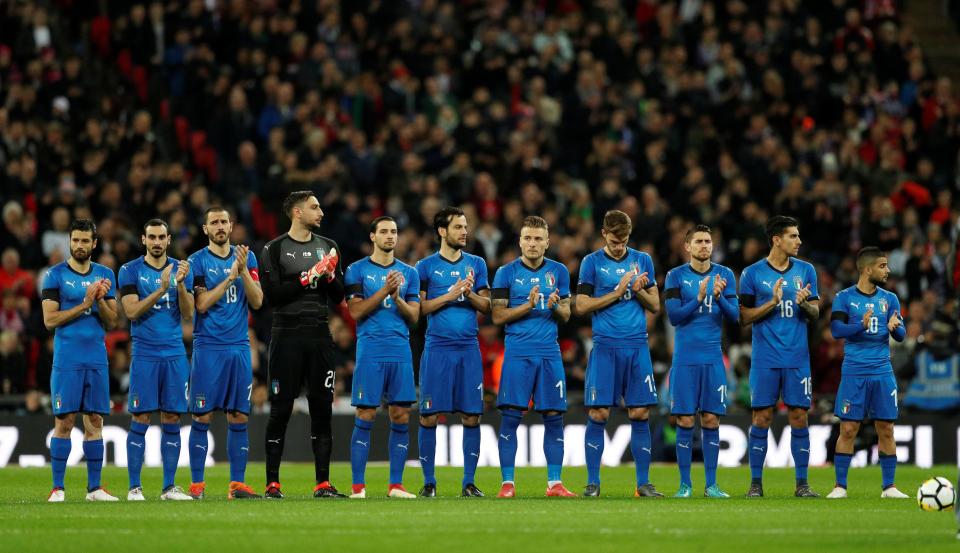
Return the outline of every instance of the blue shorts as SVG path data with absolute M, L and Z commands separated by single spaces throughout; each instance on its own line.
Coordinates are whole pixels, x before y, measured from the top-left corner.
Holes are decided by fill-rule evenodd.
M 77 370 L 65 370 L 54 366 L 51 375 L 51 398 L 54 416 L 64 415 L 79 412 L 106 415 L 110 413 L 110 395 L 108 366 L 101 366 L 89 365 Z
M 188 408 L 190 368 L 185 356 L 162 358 L 135 356 L 131 360 L 128 406 L 129 413 L 150 413 L 158 410 L 169 413 L 186 413 Z
M 722 361 L 718 361 L 712 364 L 694 365 L 679 365 L 672 368 L 670 376 L 671 410 L 671 415 L 693 415 L 699 411 L 719 415 L 725 415 L 728 392 L 725 367 Z
M 191 369 L 189 411 L 195 414 L 205 414 L 214 410 L 219 410 L 249 414 L 253 380 L 250 347 L 238 345 L 235 349 L 219 350 L 194 349 Z
M 800 368 L 751 368 L 749 379 L 751 394 L 751 405 L 753 409 L 762 409 L 775 406 L 781 397 L 787 406 L 809 409 L 811 405 L 812 382 L 809 364 Z
M 460 412 L 469 415 L 480 415 L 483 410 L 483 369 L 482 360 L 478 346 L 474 345 L 458 349 L 425 348 L 421 358 L 420 369 L 420 414 L 425 415 L 440 413 Z
M 617 348 L 599 345 L 594 347 L 590 353 L 585 380 L 585 406 L 590 407 L 609 407 L 622 405 L 628 408 L 656 405 L 658 401 L 650 354 L 647 345 L 643 344 L 640 348 Z
M 896 377 L 892 374 L 868 376 L 842 376 L 836 397 L 835 415 L 843 420 L 860 421 L 867 419 L 893 421 L 898 418 L 897 387 Z
M 507 354 L 503 361 L 498 399 L 498 408 L 513 408 L 527 411 L 532 397 L 534 410 L 541 412 L 552 411 L 566 412 L 567 408 L 565 372 L 560 353 L 543 357 L 513 357 Z
M 416 402 L 416 394 L 412 361 L 396 359 L 373 359 L 358 357 L 352 379 L 352 396 L 351 405 L 363 408 L 378 408 L 382 401 L 390 405 L 410 405 Z

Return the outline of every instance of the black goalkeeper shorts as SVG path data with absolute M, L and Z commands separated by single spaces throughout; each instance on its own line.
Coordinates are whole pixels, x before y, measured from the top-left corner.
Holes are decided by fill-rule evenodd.
M 333 402 L 335 371 L 332 352 L 333 346 L 331 337 L 325 330 L 320 332 L 297 330 L 273 330 L 268 353 L 268 383 L 270 400 L 293 400 L 300 396 L 302 389 L 306 387 L 309 399 L 324 399 Z

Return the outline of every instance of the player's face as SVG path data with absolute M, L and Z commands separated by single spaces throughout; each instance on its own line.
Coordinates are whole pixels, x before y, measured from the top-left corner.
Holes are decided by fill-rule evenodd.
M 793 227 L 788 227 L 779 238 L 779 240 L 775 240 L 775 247 L 779 247 L 783 252 L 789 256 L 797 256 L 801 243 L 798 227 Z
M 888 265 L 887 257 L 880 257 L 875 260 L 873 264 L 868 267 L 867 271 L 867 275 L 870 282 L 877 286 L 885 284 L 888 279 L 890 271 Z
M 203 230 L 205 234 L 209 239 L 211 243 L 221 246 L 228 243 L 230 234 L 232 231 L 232 225 L 229 214 L 224 211 L 215 211 L 207 214 L 207 221 L 203 226 Z
M 170 243 L 171 238 L 164 225 L 157 225 L 153 226 L 148 226 L 142 236 L 142 241 L 149 255 L 157 259 L 164 255 Z
M 540 228 L 522 227 L 520 237 L 520 246 L 523 257 L 532 262 L 539 262 L 544 256 L 546 251 L 549 246 L 549 240 L 548 229 Z
M 398 239 L 398 230 L 395 222 L 391 221 L 382 221 L 377 225 L 375 233 L 371 233 L 371 240 L 376 248 L 384 252 L 392 252 L 396 246 Z
M 712 256 L 713 244 L 711 234 L 704 232 L 696 232 L 691 237 L 691 239 L 685 246 L 686 251 L 690 254 L 691 258 L 700 261 L 708 261 Z
M 628 240 L 629 236 L 619 237 L 604 230 L 600 230 L 605 242 L 605 246 L 609 254 L 616 258 L 622 257 L 626 252 Z
M 465 216 L 455 216 L 451 218 L 449 223 L 445 230 L 445 235 L 443 238 L 448 246 L 457 250 L 462 249 L 466 245 L 468 233 L 468 228 Z
M 293 208 L 293 216 L 305 227 L 312 230 L 319 228 L 321 222 L 324 214 L 316 197 L 311 196 L 299 205 L 301 206 Z
M 91 231 L 87 231 L 73 230 L 70 235 L 70 253 L 74 260 L 83 263 L 90 259 L 93 250 L 96 246 L 96 242 Z

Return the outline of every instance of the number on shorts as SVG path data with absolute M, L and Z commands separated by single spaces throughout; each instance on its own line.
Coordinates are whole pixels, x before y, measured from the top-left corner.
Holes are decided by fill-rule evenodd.
M 333 370 L 329 370 L 327 374 L 324 384 L 325 387 L 332 390 L 334 387 L 335 378 L 335 374 Z
M 898 407 L 898 396 L 897 389 L 893 389 L 890 395 L 892 396 L 895 408 Z
M 800 380 L 803 387 L 804 393 L 807 397 L 812 395 L 812 377 L 806 377 Z
M 564 398 L 564 393 L 563 380 L 558 380 L 558 381 L 555 386 L 559 391 L 560 397 L 561 399 Z
M 726 385 L 721 385 L 721 386 L 717 388 L 717 390 L 720 394 L 720 402 L 725 405 Z
M 653 393 L 655 392 L 655 385 L 654 380 L 652 375 L 647 375 L 644 380 L 644 381 L 648 386 L 650 392 Z
M 252 388 L 253 384 L 252 383 L 247 387 L 248 389 L 248 396 L 247 400 L 250 401 L 252 397 Z
M 189 382 L 185 383 L 185 398 L 188 402 L 189 400 Z

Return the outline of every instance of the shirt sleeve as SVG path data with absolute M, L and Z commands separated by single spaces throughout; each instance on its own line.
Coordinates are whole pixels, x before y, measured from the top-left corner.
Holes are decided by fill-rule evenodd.
M 260 280 L 259 275 L 259 267 L 257 258 L 255 253 L 252 250 L 248 252 L 247 259 L 247 268 L 253 280 L 258 282 Z
M 474 291 L 484 290 L 489 288 L 488 271 L 486 263 L 483 258 L 477 257 L 475 263 L 475 276 Z
M 810 263 L 807 268 L 808 279 L 807 281 L 811 287 L 811 294 L 807 300 L 815 300 L 819 299 L 818 286 L 818 276 L 815 267 Z
M 641 266 L 641 273 L 646 271 L 649 281 L 649 282 L 645 289 L 657 286 L 655 267 L 652 257 L 648 254 L 642 251 L 641 257 L 642 261 Z
M 428 288 L 429 284 L 428 280 L 429 278 L 429 270 L 426 265 L 427 265 L 426 259 L 424 259 L 417 262 L 415 266 L 415 272 L 417 273 L 419 280 L 419 290 L 422 292 L 426 292 Z
M 198 288 L 206 288 L 205 276 L 206 272 L 201 255 L 195 254 L 188 259 L 193 277 L 192 289 L 195 291 Z
M 59 302 L 60 300 L 60 282 L 57 274 L 52 268 L 45 273 L 41 286 L 41 299 Z
M 901 342 L 904 340 L 906 333 L 906 326 L 899 311 L 901 309 L 898 297 L 894 294 L 890 293 L 890 306 L 888 309 L 887 323 L 892 317 L 899 316 L 901 319 L 901 325 L 895 329 L 891 335 L 896 341 Z
M 843 292 L 837 294 L 832 305 L 831 321 L 838 321 L 842 323 L 846 323 L 849 322 L 849 315 L 847 303 L 847 294 Z
M 499 299 L 504 300 L 509 300 L 509 296 L 510 278 L 508 274 L 509 271 L 508 266 L 502 266 L 496 271 L 491 292 L 491 299 L 495 300 Z
M 364 298 L 362 276 L 356 263 L 349 265 L 344 275 L 345 295 L 347 300 L 357 297 Z
M 570 275 L 568 269 L 563 264 L 558 264 L 560 268 L 558 278 L 558 282 L 557 287 L 559 295 L 562 299 L 570 297 Z
M 592 255 L 585 258 L 580 267 L 577 291 L 577 293 L 593 297 L 596 287 L 595 277 L 596 273 L 595 262 L 595 256 Z
M 748 268 L 743 270 L 739 283 L 739 301 L 741 306 L 744 307 L 752 308 L 756 306 L 756 292 L 753 278 L 753 272 Z
M 419 291 L 421 290 L 420 278 L 418 272 L 412 268 L 411 268 L 406 271 L 410 282 L 406 288 L 406 291 L 404 297 L 405 301 L 409 303 L 414 302 L 420 303 Z
M 128 265 L 122 265 L 118 273 L 118 285 L 120 288 L 120 293 L 121 297 L 129 295 L 138 295 L 138 291 L 136 279 L 136 275 L 133 275 L 133 272 Z
M 114 273 L 111 269 L 104 267 L 103 270 L 104 275 L 102 278 L 108 279 L 111 284 L 111 286 L 109 290 L 104 297 L 104 299 L 115 299 L 116 295 L 117 283 L 116 277 Z
M 193 293 L 193 285 L 195 277 L 194 274 L 194 269 L 192 265 L 188 263 L 188 272 L 183 282 L 185 289 L 189 292 Z

